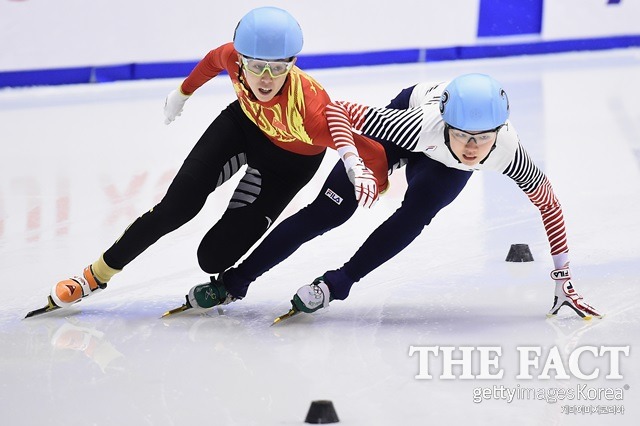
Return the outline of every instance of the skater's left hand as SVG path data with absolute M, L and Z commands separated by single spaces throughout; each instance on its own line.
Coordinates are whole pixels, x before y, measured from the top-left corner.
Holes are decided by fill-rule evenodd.
M 353 155 L 344 160 L 346 169 L 350 180 L 353 183 L 355 191 L 355 195 L 359 205 L 363 207 L 369 208 L 373 206 L 377 200 L 379 195 L 378 191 L 377 180 L 370 169 L 368 169 L 360 157 Z
M 568 264 L 562 268 L 551 271 L 551 277 L 556 283 L 555 293 L 553 306 L 547 315 L 549 317 L 555 316 L 562 306 L 567 306 L 573 310 L 578 315 L 584 319 L 588 320 L 593 317 L 602 318 L 603 315 L 597 311 L 583 300 L 583 297 L 576 292 L 571 279 L 571 274 Z

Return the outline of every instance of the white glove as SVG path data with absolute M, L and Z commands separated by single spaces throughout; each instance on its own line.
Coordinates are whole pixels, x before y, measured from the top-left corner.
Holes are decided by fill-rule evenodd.
M 572 284 L 569 266 L 567 264 L 562 268 L 551 271 L 551 278 L 555 280 L 556 286 L 553 306 L 547 315 L 549 317 L 555 316 L 562 306 L 567 306 L 574 310 L 577 315 L 587 320 L 593 317 L 602 318 L 603 315 L 598 312 L 591 306 L 584 301 L 582 296 L 577 293 Z
M 181 92 L 180 88 L 178 88 L 169 93 L 165 101 L 164 110 L 165 120 L 165 124 L 167 125 L 174 121 L 177 117 L 181 116 L 185 102 L 189 99 L 190 95 L 185 95 Z
M 377 200 L 379 195 L 378 191 L 377 180 L 370 169 L 366 167 L 362 158 L 355 155 L 347 157 L 344 161 L 345 167 L 349 178 L 354 186 L 356 199 L 361 207 L 371 208 Z

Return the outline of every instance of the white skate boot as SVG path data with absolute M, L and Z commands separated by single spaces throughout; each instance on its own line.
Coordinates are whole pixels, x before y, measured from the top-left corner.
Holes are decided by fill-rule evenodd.
M 301 287 L 293 297 L 292 301 L 293 309 L 307 313 L 312 313 L 328 306 L 330 301 L 332 300 L 329 288 L 325 282 L 323 277 L 317 277 L 311 284 Z

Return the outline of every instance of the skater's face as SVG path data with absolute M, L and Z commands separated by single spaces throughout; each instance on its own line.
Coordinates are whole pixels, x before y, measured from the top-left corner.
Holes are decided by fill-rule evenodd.
M 285 83 L 287 75 L 295 63 L 296 59 L 288 60 L 280 60 L 268 61 L 250 58 L 239 55 L 239 59 L 242 64 L 243 71 L 246 82 L 254 95 L 260 101 L 267 102 L 273 99 Z
M 467 132 L 449 126 L 448 130 L 451 149 L 461 162 L 468 166 L 475 166 L 489 154 L 497 138 L 498 129 L 481 132 Z

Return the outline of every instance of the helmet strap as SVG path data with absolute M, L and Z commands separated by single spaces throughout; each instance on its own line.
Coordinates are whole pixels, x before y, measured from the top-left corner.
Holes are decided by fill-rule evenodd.
M 252 98 L 256 98 L 251 88 L 248 84 L 244 75 L 244 67 L 242 63 L 243 62 L 240 62 L 239 67 L 239 73 L 238 78 L 239 80 L 247 91 L 248 91 Z
M 489 152 L 485 158 L 478 163 L 480 164 L 484 164 L 484 163 L 488 158 L 490 154 L 494 151 L 497 145 L 498 138 L 500 129 L 507 124 L 503 124 L 497 127 L 496 130 L 496 139 L 494 143 Z
M 454 152 L 451 148 L 450 141 L 449 133 L 449 129 L 452 128 L 449 124 L 445 123 L 444 132 L 444 140 L 445 144 L 449 150 L 454 159 L 458 161 L 458 163 L 462 163 L 461 161 Z
M 497 137 L 496 139 L 496 143 L 495 141 L 491 148 L 489 152 L 485 157 L 484 159 L 479 162 L 479 164 L 484 164 L 484 163 L 489 157 L 491 153 L 495 150 L 497 141 Z

